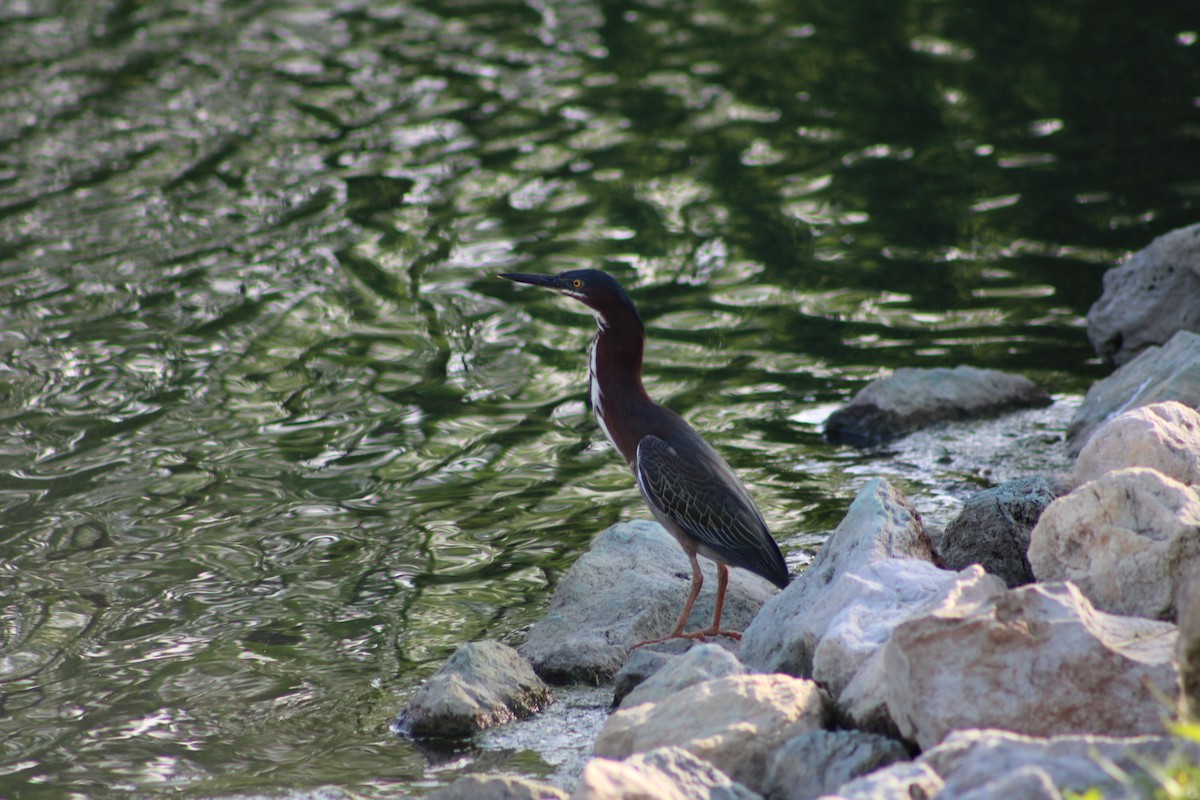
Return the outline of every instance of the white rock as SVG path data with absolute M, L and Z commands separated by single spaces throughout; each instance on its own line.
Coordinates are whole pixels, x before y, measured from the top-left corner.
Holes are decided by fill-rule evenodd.
M 777 674 L 732 676 L 703 683 L 670 695 L 657 703 L 647 703 L 617 711 L 609 718 L 596 741 L 596 756 L 619 759 L 667 746 L 679 746 L 714 765 L 734 780 L 756 791 L 761 791 L 769 754 L 796 735 L 822 728 L 830 715 L 826 696 L 812 681 Z
M 738 657 L 748 668 L 766 673 L 779 672 L 800 676 L 812 676 L 814 651 L 829 620 L 842 609 L 828 598 L 829 588 L 840 575 L 889 559 L 912 558 L 933 562 L 933 552 L 919 513 L 905 497 L 884 479 L 876 478 L 866 484 L 851 505 L 844 519 L 826 541 L 810 566 L 783 591 L 767 602 L 744 633 Z
M 1069 580 L 1076 583 L 1097 608 L 1113 613 L 1168 619 L 1174 618 L 1174 601 L 1180 578 L 1193 564 L 1200 563 L 1200 494 L 1191 488 L 1148 468 L 1130 468 L 1108 473 L 1055 501 L 1046 509 L 1032 533 L 1028 556 L 1035 575 L 1041 581 Z
M 743 674 L 746 670 L 737 657 L 719 645 L 703 642 L 691 648 L 685 653 L 672 659 L 667 665 L 640 684 L 622 699 L 619 708 L 628 708 L 646 702 L 656 702 L 669 695 L 693 685 L 717 678 Z
M 1166 401 L 1129 410 L 1113 418 L 1096 431 L 1080 452 L 1075 469 L 1076 482 L 1081 484 L 1098 478 L 1105 473 L 1129 467 L 1145 467 L 1154 469 L 1180 482 L 1194 486 L 1200 485 L 1200 412 L 1175 401 Z
M 762 800 L 760 795 L 735 782 L 711 764 L 678 747 L 666 747 L 635 755 L 623 761 L 598 758 L 591 760 L 585 768 L 570 800 Z
M 933 798 L 940 792 L 944 781 L 929 765 L 908 761 L 893 764 L 843 784 L 834 795 L 823 796 L 818 800 L 917 800 L 923 798 Z
M 1162 697 L 1175 699 L 1177 674 L 1173 659 L 1177 636 L 1174 625 L 1138 618 L 1113 616 L 1095 610 L 1078 589 L 1069 583 L 1037 584 L 1006 591 L 977 603 L 954 605 L 934 614 L 899 624 L 883 651 L 887 709 L 904 737 L 928 750 L 953 730 L 994 727 L 1037 736 L 1100 731 L 1117 735 L 1135 735 L 1162 731 Z
M 821 730 L 803 734 L 788 741 L 770 757 L 765 789 L 765 795 L 773 800 L 813 800 L 823 793 L 833 791 L 854 778 L 865 775 L 882 766 L 908 759 L 909 755 L 905 747 L 897 740 L 858 731 L 829 731 Z

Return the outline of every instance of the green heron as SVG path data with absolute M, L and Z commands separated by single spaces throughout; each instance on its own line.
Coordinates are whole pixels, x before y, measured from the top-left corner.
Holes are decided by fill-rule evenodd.
M 550 289 L 586 304 L 595 314 L 599 329 L 590 357 L 590 393 L 594 414 L 604 434 L 625 459 L 652 514 L 677 540 L 689 557 L 692 573 L 690 592 L 673 631 L 668 636 L 639 643 L 633 647 L 672 639 L 724 635 L 739 639 L 741 634 L 719 628 L 731 566 L 743 568 L 783 588 L 790 582 L 785 561 L 748 492 L 722 457 L 680 416 L 650 400 L 641 380 L 645 339 L 644 325 L 631 298 L 613 277 L 596 269 L 566 271 L 558 275 L 502 274 L 501 278 Z M 718 564 L 718 585 L 711 627 L 699 632 L 682 632 L 704 581 L 696 555 L 705 556 Z

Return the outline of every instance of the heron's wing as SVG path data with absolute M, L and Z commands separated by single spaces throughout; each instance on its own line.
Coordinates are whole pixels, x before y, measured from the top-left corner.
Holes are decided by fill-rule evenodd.
M 722 463 L 711 465 L 704 461 L 683 458 L 664 439 L 651 435 L 643 438 L 638 445 L 635 468 L 639 485 L 648 502 L 679 525 L 681 529 L 732 565 L 747 569 L 781 586 L 786 585 L 788 579 L 786 565 L 761 516 L 728 468 Z

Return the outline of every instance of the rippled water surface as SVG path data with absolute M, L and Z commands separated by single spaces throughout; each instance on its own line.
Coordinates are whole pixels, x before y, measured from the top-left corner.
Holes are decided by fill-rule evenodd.
M 927 506 L 989 480 L 949 455 L 922 466 L 824 444 L 819 424 L 829 410 L 889 367 L 968 364 L 1024 372 L 1070 403 L 1099 374 L 1082 325 L 1106 267 L 1162 232 L 1195 221 L 1200 182 L 1200 54 L 1194 3 L 1062 3 L 678 1 L 180 2 L 13 0 L 0 7 L 0 796 L 190 795 L 334 784 L 373 796 L 398 789 L 419 794 L 486 760 L 466 752 L 450 763 L 390 735 L 386 725 L 413 687 L 462 641 L 486 636 L 517 643 L 565 569 L 605 524 L 644 514 L 630 478 L 587 415 L 585 350 L 594 323 L 580 307 L 497 280 L 494 273 L 602 266 L 628 285 L 649 326 L 647 388 L 705 430 L 749 483 L 794 564 L 837 522 L 862 480 L 888 474 Z M 523 750 L 490 754 L 492 762 L 537 776 L 551 767 Z

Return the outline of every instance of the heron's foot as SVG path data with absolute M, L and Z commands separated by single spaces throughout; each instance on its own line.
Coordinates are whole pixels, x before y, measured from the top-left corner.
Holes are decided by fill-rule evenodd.
M 725 630 L 715 630 L 711 628 L 700 631 L 686 632 L 674 632 L 666 636 L 637 643 L 631 646 L 631 650 L 639 648 L 643 646 L 660 643 L 674 639 L 694 639 L 705 642 L 708 637 L 725 636 L 740 642 L 742 636 L 740 632 Z

